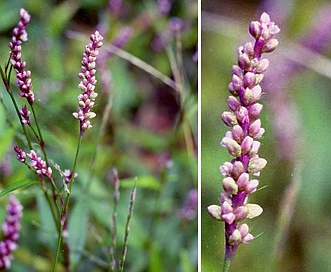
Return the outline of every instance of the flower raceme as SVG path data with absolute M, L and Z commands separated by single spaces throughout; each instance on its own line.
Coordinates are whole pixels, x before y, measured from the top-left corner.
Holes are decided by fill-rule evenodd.
M 12 252 L 18 249 L 17 243 L 20 237 L 19 232 L 21 228 L 20 221 L 23 215 L 22 210 L 23 212 L 23 207 L 20 203 L 18 199 L 17 200 L 12 194 L 9 198 L 9 204 L 6 209 L 7 214 L 5 222 L 2 225 L 2 229 L 3 239 L 0 243 L 0 270 L 10 269 L 13 258 Z
M 98 94 L 94 92 L 96 81 L 95 77 L 96 71 L 95 69 L 96 65 L 96 60 L 99 53 L 97 49 L 101 47 L 103 38 L 97 30 L 95 33 L 90 36 L 91 43 L 86 45 L 85 50 L 81 64 L 81 73 L 79 73 L 79 78 L 82 80 L 78 86 L 83 93 L 78 96 L 79 104 L 78 112 L 72 113 L 75 118 L 80 120 L 80 134 L 83 135 L 86 130 L 91 128 L 92 126 L 89 120 L 95 117 L 96 115 L 95 113 L 90 111 L 94 104 L 95 99 Z
M 19 88 L 19 95 L 26 98 L 29 104 L 32 105 L 35 99 L 33 91 L 31 90 L 32 86 L 31 73 L 29 70 L 25 70 L 26 62 L 22 61 L 21 52 L 21 44 L 29 39 L 26 31 L 26 27 L 30 21 L 30 15 L 23 7 L 20 11 L 20 19 L 17 25 L 13 30 L 12 40 L 9 44 L 10 51 L 11 57 L 11 64 L 12 64 L 16 74 L 16 82 Z
M 222 186 L 224 191 L 220 196 L 220 205 L 212 205 L 208 207 L 208 211 L 211 216 L 216 219 L 225 222 L 225 236 L 226 240 L 225 255 L 225 260 L 231 260 L 235 254 L 239 244 L 246 244 L 254 239 L 253 235 L 249 233 L 249 228 L 247 224 L 239 223 L 245 219 L 250 219 L 260 215 L 263 210 L 259 205 L 248 203 L 248 196 L 256 191 L 259 184 L 259 181 L 251 176 L 259 176 L 261 170 L 266 166 L 267 162 L 265 159 L 259 157 L 260 139 L 265 131 L 261 126 L 261 122 L 259 116 L 263 107 L 258 101 L 261 99 L 262 91 L 260 84 L 264 76 L 263 74 L 269 66 L 269 61 L 261 58 L 263 53 L 269 53 L 276 49 L 278 42 L 274 37 L 280 30 L 278 26 L 272 21 L 267 13 L 263 13 L 258 21 L 251 22 L 249 26 L 249 31 L 255 42 L 247 42 L 245 45 L 238 48 L 238 64 L 233 66 L 232 71 L 232 80 L 228 87 L 230 95 L 226 101 L 230 111 L 224 111 L 221 117 L 223 121 L 230 129 L 222 140 L 221 145 L 226 148 L 228 152 L 233 158 L 230 162 L 225 162 L 219 169 L 223 177 Z

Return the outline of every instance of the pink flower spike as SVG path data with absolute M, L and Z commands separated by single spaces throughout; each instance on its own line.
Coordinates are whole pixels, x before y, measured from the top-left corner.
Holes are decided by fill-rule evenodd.
M 96 60 L 99 53 L 97 49 L 101 47 L 103 38 L 98 31 L 94 31 L 96 32 L 90 36 L 91 43 L 87 44 L 85 48 L 85 52 L 83 54 L 81 73 L 79 73 L 79 77 L 81 81 L 78 86 L 82 92 L 78 97 L 79 103 L 79 107 L 77 111 L 73 113 L 74 118 L 78 119 L 80 122 L 80 134 L 83 135 L 85 131 L 91 128 L 92 126 L 89 120 L 93 118 L 97 115 L 89 110 L 94 106 L 94 101 L 98 94 L 94 92 L 96 81 L 95 77 L 96 69 L 95 71 L 96 64 Z

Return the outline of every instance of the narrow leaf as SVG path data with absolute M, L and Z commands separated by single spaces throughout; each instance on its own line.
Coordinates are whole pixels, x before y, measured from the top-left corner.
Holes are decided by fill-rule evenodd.
M 7 195 L 9 193 L 19 189 L 25 188 L 31 185 L 36 184 L 40 184 L 40 182 L 36 180 L 24 179 L 19 181 L 18 181 L 10 185 L 4 189 L 0 192 L 0 197 Z

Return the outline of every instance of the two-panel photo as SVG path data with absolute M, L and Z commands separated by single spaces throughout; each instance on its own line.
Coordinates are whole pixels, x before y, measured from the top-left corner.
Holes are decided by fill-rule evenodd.
M 325 0 L 300 1 L 266 0 L 256 1 L 222 0 L 0 0 L 0 271 L 27 272 L 313 272 L 331 272 L 331 174 L 330 170 L 331 109 L 331 4 Z

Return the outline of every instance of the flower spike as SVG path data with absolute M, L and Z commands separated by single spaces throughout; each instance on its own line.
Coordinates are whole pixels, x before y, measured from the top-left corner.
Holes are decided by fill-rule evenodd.
M 99 53 L 97 49 L 101 47 L 103 38 L 97 30 L 95 33 L 90 36 L 91 43 L 86 45 L 85 50 L 81 64 L 81 73 L 79 73 L 79 78 L 82 80 L 78 86 L 83 93 L 78 96 L 79 104 L 78 112 L 72 113 L 75 118 L 80 120 L 80 134 L 83 135 L 86 130 L 91 128 L 92 126 L 89 120 L 95 117 L 96 115 L 95 113 L 90 111 L 94 104 L 95 99 L 98 94 L 94 92 L 96 81 L 95 77 L 96 71 L 95 69 L 96 65 L 96 60 Z
M 258 21 L 251 22 L 249 26 L 249 31 L 254 40 L 238 48 L 238 60 L 237 65 L 234 65 L 232 70 L 233 76 L 228 88 L 231 95 L 226 101 L 230 111 L 225 111 L 221 116 L 223 121 L 230 129 L 222 140 L 221 145 L 226 148 L 228 152 L 232 157 L 231 162 L 225 162 L 220 168 L 220 172 L 223 176 L 222 186 L 224 191 L 220 197 L 220 205 L 211 205 L 207 208 L 209 213 L 214 219 L 225 222 L 225 263 L 229 263 L 236 253 L 237 247 L 241 244 L 247 244 L 254 239 L 253 235 L 249 232 L 249 226 L 241 221 L 259 216 L 263 210 L 258 204 L 248 204 L 248 197 L 257 190 L 259 183 L 258 179 L 252 179 L 252 176 L 259 176 L 260 172 L 266 165 L 267 161 L 258 155 L 260 144 L 259 140 L 262 136 L 265 130 L 261 126 L 261 121 L 259 117 L 262 107 L 258 102 L 261 98 L 263 92 L 260 83 L 264 77 L 263 73 L 269 68 L 269 60 L 262 58 L 262 54 L 274 51 L 278 45 L 278 41 L 274 37 L 280 30 L 278 26 L 272 21 L 267 13 L 263 13 Z

